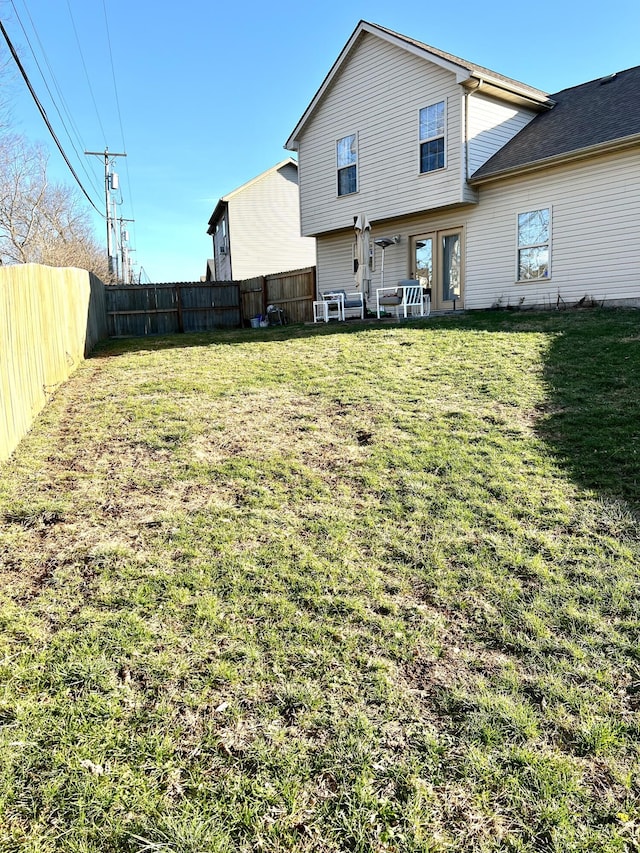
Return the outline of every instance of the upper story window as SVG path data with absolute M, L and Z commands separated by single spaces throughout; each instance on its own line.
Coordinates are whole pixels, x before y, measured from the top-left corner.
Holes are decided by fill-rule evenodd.
M 517 275 L 518 281 L 527 281 L 548 278 L 550 274 L 550 255 L 551 211 L 549 207 L 517 214 L 517 223 Z
M 441 101 L 420 110 L 419 126 L 420 130 L 420 172 L 424 173 L 444 168 L 445 162 L 445 102 Z
M 357 138 L 355 133 L 338 140 L 336 145 L 337 165 L 337 174 L 338 196 L 354 193 L 357 191 Z

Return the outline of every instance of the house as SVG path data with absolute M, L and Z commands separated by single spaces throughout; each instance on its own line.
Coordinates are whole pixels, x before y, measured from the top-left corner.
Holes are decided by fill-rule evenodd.
M 620 304 L 640 304 L 640 66 L 551 95 L 375 24 L 361 20 L 284 146 L 298 153 L 302 235 L 316 238 L 318 290 L 349 286 L 362 257 L 354 223 L 368 223 L 371 249 L 363 282 L 370 308 L 384 273 L 386 286 L 407 278 L 419 278 L 431 291 L 434 310 L 486 308 L 496 304 L 538 306 L 577 302 L 584 297 Z
M 300 235 L 300 227 L 297 161 L 289 157 L 218 200 L 209 222 L 207 233 L 212 236 L 214 257 L 207 264 L 207 279 L 220 281 L 245 279 L 308 267 L 315 265 L 315 240 Z

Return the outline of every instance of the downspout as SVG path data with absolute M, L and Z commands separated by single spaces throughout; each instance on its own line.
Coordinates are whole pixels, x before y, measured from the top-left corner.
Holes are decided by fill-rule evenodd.
M 468 183 L 470 177 L 469 156 L 469 96 L 480 89 L 483 84 L 482 78 L 477 78 L 473 87 L 470 88 L 465 82 L 464 109 L 465 135 L 465 181 Z

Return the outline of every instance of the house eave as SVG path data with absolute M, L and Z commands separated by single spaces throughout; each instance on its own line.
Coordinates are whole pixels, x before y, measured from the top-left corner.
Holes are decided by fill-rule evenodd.
M 475 187 L 500 180 L 543 170 L 553 166 L 584 160 L 592 157 L 629 149 L 640 145 L 640 134 L 635 134 L 627 137 L 556 155 L 538 160 L 522 165 L 505 169 L 487 175 L 477 177 L 471 176 L 468 180 L 468 184 Z
M 209 225 L 208 234 L 212 234 L 215 225 L 217 221 L 228 207 L 228 203 L 237 195 L 243 192 L 286 166 L 293 165 L 297 170 L 298 166 L 297 160 L 291 157 L 288 157 L 243 184 L 220 198 L 209 220 Z
M 547 96 L 538 97 L 524 90 L 514 86 L 508 87 L 500 81 L 483 74 L 472 74 L 460 82 L 464 89 L 472 94 L 477 92 L 515 105 L 540 112 L 551 109 L 555 106 L 555 102 Z
M 338 70 L 348 55 L 363 29 L 364 22 L 360 21 L 347 42 L 331 67 L 329 71 L 304 112 L 284 146 L 285 150 L 298 151 L 298 137 L 302 129 L 329 87 Z
M 228 206 L 227 202 L 225 198 L 221 198 L 218 202 L 208 222 L 209 226 L 206 233 L 212 236 L 215 231 L 215 227 Z
M 246 182 L 223 196 L 221 200 L 227 203 L 237 195 L 241 194 L 251 187 L 257 184 L 285 167 L 290 165 L 298 168 L 298 161 L 292 157 L 288 157 Z
M 392 44 L 413 55 L 426 60 L 454 74 L 457 82 L 463 86 L 472 81 L 469 88 L 473 89 L 480 76 L 493 87 L 494 96 L 506 100 L 511 99 L 516 103 L 525 102 L 530 106 L 535 103 L 541 110 L 546 104 L 553 105 L 544 93 L 522 87 L 516 81 L 500 80 L 485 69 L 479 69 L 459 58 L 443 56 L 427 45 L 422 45 L 377 25 L 361 20 L 324 79 L 284 146 L 285 150 L 298 151 L 298 140 L 303 128 L 322 99 L 359 38 L 364 33 L 372 34 Z
M 415 209 L 384 214 L 369 223 L 376 231 L 394 224 L 398 224 L 404 220 L 437 215 L 460 209 L 471 209 L 477 206 L 478 201 L 459 200 L 436 207 L 428 208 L 417 207 Z M 353 232 L 353 223 L 344 221 L 341 225 L 332 225 L 320 230 L 305 234 L 304 236 L 316 239 L 348 232 Z

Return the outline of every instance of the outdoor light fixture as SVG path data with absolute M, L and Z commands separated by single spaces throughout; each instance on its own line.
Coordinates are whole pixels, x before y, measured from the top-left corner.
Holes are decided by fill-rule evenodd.
M 393 237 L 381 237 L 374 240 L 375 245 L 379 246 L 382 250 L 381 275 L 381 287 L 384 288 L 384 261 L 385 249 L 390 246 L 399 243 L 401 238 L 399 234 Z
M 401 239 L 401 235 L 397 235 L 393 237 L 381 237 L 374 240 L 374 243 L 379 246 L 384 250 L 391 245 L 399 243 Z

